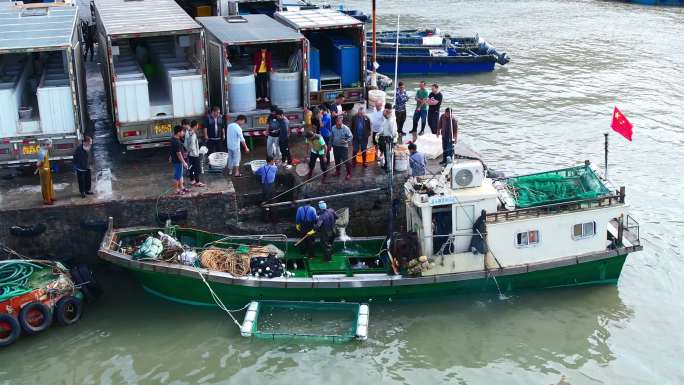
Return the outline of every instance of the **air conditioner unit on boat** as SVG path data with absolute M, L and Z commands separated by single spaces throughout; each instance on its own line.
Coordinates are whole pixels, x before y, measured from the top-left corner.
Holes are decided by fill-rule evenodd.
M 457 189 L 477 187 L 481 186 L 484 178 L 484 169 L 482 163 L 476 160 L 470 160 L 453 164 L 451 170 L 451 189 Z

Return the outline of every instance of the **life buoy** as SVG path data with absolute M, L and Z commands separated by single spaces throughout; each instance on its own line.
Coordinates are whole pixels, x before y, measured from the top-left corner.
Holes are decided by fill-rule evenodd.
M 52 323 L 52 313 L 49 307 L 40 302 L 30 302 L 22 308 L 19 314 L 19 322 L 23 330 L 28 334 L 34 334 L 42 331 L 48 328 Z
M 46 225 L 41 223 L 36 224 L 29 226 L 19 226 L 17 225 L 10 227 L 10 233 L 15 236 L 20 237 L 30 237 L 39 235 L 46 231 Z
M 65 296 L 58 301 L 55 307 L 55 319 L 60 325 L 65 326 L 71 325 L 79 321 L 82 313 L 82 301 L 74 296 Z
M 0 347 L 8 346 L 15 342 L 19 337 L 21 332 L 21 328 L 18 321 L 13 317 L 7 314 L 0 314 Z

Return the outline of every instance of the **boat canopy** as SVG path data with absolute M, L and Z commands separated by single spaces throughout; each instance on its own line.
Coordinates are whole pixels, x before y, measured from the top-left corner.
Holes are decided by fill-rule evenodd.
M 506 185 L 518 208 L 525 208 L 578 200 L 595 198 L 611 194 L 610 190 L 602 183 L 589 165 L 583 165 L 569 168 L 509 178 L 505 180 Z
M 265 15 L 255 14 L 257 15 L 245 15 L 233 17 L 222 17 L 218 16 L 210 17 L 200 17 L 195 20 L 203 26 L 213 35 L 218 39 L 225 44 L 236 45 L 253 44 L 277 42 L 297 42 L 303 40 L 304 36 L 290 28 Z

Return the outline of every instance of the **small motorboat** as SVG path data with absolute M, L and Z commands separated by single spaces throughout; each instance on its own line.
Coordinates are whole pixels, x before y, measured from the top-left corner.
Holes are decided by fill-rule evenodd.
M 418 30 L 407 30 L 399 31 L 398 74 L 464 74 L 494 71 L 495 64 L 505 65 L 510 61 L 510 57 L 504 52 L 500 53 L 476 33 L 468 35 L 456 36 L 442 33 L 438 28 Z M 386 73 L 392 73 L 395 69 L 397 37 L 397 31 L 384 31 L 376 34 L 376 41 L 377 53 L 376 58 L 380 70 Z M 368 50 L 369 60 L 369 69 L 373 66 L 372 50 Z M 373 41 L 372 33 L 367 35 L 369 47 Z

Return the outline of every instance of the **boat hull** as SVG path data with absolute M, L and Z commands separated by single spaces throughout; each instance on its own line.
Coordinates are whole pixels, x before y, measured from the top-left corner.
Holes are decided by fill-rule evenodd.
M 497 283 L 502 292 L 517 290 L 562 287 L 598 284 L 616 284 L 627 255 L 623 254 L 602 259 L 541 270 L 521 272 L 517 274 L 497 275 L 496 281 L 482 272 L 473 272 L 472 277 L 443 283 L 438 277 L 421 277 L 412 284 L 404 281 L 399 284 L 382 284 L 359 287 L 344 287 L 326 282 L 325 287 L 317 287 L 316 283 L 311 283 L 306 287 L 262 287 L 212 281 L 208 283 L 224 303 L 243 304 L 252 300 L 327 300 L 331 301 L 350 300 L 372 300 L 411 298 L 419 298 L 480 292 L 497 292 Z M 172 274 L 144 269 L 130 269 L 134 275 L 148 292 L 170 300 L 193 305 L 214 305 L 207 286 L 198 274 Z
M 496 58 L 488 56 L 473 58 L 451 57 L 400 56 L 399 55 L 398 73 L 404 75 L 428 75 L 451 74 L 468 74 L 490 72 L 494 70 L 496 62 Z M 395 57 L 384 57 L 378 56 L 377 61 L 380 66 L 378 71 L 388 74 L 394 73 L 395 69 Z M 373 63 L 371 58 L 368 63 Z

